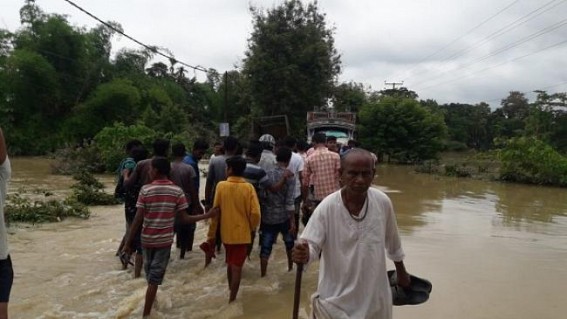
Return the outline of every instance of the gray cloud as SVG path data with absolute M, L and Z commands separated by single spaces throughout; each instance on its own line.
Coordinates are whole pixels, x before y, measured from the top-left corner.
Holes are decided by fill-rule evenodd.
M 430 98 L 442 103 L 452 102 L 473 103 L 488 101 L 494 106 L 512 90 L 527 91 L 552 86 L 550 92 L 567 91 L 567 84 L 556 85 L 567 81 L 567 76 L 564 71 L 567 67 L 567 43 L 541 52 L 536 52 L 567 39 L 567 25 L 535 38 L 523 44 L 475 63 L 474 62 L 531 34 L 560 22 L 567 17 L 567 5 L 564 1 L 500 0 L 437 0 L 423 1 L 411 0 L 385 1 L 359 0 L 355 1 L 333 0 L 319 0 L 319 8 L 326 14 L 328 24 L 335 28 L 335 45 L 342 57 L 343 73 L 339 80 L 361 82 L 375 89 L 382 89 L 385 81 L 404 80 L 409 89 L 415 89 L 421 98 Z M 216 1 L 150 0 L 130 0 L 112 1 L 76 0 L 76 3 L 103 19 L 121 23 L 127 33 L 143 42 L 170 49 L 178 59 L 190 64 L 215 68 L 221 72 L 241 63 L 252 27 L 249 5 L 267 9 L 279 4 L 283 0 L 220 0 Z M 36 2 L 47 12 L 67 14 L 74 25 L 91 27 L 97 25 L 95 21 L 61 0 L 44 0 Z M 19 10 L 24 1 L 19 0 L 1 0 L 0 5 L 0 19 L 13 31 L 19 24 Z M 494 33 L 531 12 L 533 19 L 515 27 L 498 37 L 494 37 Z M 124 47 L 137 48 L 129 40 L 122 38 L 114 41 L 115 49 Z M 471 29 L 514 2 L 510 7 L 480 27 Z

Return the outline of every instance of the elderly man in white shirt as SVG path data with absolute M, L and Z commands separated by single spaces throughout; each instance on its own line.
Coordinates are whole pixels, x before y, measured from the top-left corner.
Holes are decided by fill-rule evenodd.
M 398 232 L 395 214 L 390 199 L 381 191 L 370 187 L 375 174 L 374 161 L 370 153 L 361 149 L 353 149 L 342 158 L 340 173 L 343 187 L 325 198 L 316 209 L 295 246 L 292 253 L 293 262 L 306 264 L 320 258 L 320 266 L 318 288 L 312 299 L 313 318 L 322 319 L 370 318 L 392 319 L 392 297 L 386 270 L 386 252 L 389 259 L 393 260 L 398 274 L 398 284 L 403 287 L 409 287 L 410 279 L 403 262 L 404 254 Z

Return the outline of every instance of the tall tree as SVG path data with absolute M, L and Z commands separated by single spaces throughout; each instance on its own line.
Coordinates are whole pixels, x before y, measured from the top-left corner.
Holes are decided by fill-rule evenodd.
M 342 83 L 336 86 L 333 90 L 333 106 L 334 110 L 341 112 L 353 112 L 357 113 L 363 104 L 365 104 L 368 98 L 363 84 L 350 81 L 352 82 Z
M 523 93 L 516 91 L 511 91 L 507 97 L 501 101 L 501 107 L 494 111 L 491 116 L 491 122 L 493 125 L 495 137 L 506 139 L 521 136 L 524 134 L 525 124 L 526 119 L 530 113 L 530 106 L 528 100 Z
M 530 105 L 530 112 L 525 121 L 525 135 L 535 137 L 549 144 L 559 150 L 564 152 L 567 151 L 567 129 L 565 125 L 567 118 L 567 97 L 566 93 L 559 93 L 549 94 L 545 91 L 536 91 L 537 95 L 536 101 Z
M 405 87 L 399 87 L 401 88 L 384 89 L 378 92 L 378 96 L 389 96 L 399 98 L 417 99 L 419 97 L 417 93 Z
M 491 118 L 491 112 L 489 106 L 485 103 L 481 103 L 477 105 L 454 103 L 442 105 L 439 107 L 442 110 L 448 130 L 449 146 L 464 148 L 466 147 L 480 150 L 490 148 L 492 141 L 492 136 L 489 127 L 489 122 Z
M 362 145 L 376 152 L 381 157 L 386 154 L 389 160 L 394 160 L 406 163 L 415 162 L 435 158 L 443 146 L 442 142 L 446 135 L 446 127 L 441 114 L 432 112 L 413 99 L 386 96 L 377 101 L 373 101 L 364 105 L 359 113 L 360 123 L 359 134 Z
M 290 118 L 293 132 L 304 134 L 306 112 L 325 107 L 330 97 L 338 75 L 341 71 L 339 55 L 334 47 L 333 30 L 327 26 L 324 14 L 320 13 L 317 2 L 305 4 L 298 0 L 287 0 L 279 6 L 264 12 L 251 8 L 253 19 L 253 31 L 249 40 L 243 67 L 243 72 L 249 82 L 253 105 L 261 115 L 270 115 L 287 114 Z
M 516 91 L 510 91 L 509 96 L 502 100 L 501 103 L 502 113 L 505 118 L 510 119 L 518 119 L 522 120 L 526 118 L 529 114 L 529 102 L 524 93 Z

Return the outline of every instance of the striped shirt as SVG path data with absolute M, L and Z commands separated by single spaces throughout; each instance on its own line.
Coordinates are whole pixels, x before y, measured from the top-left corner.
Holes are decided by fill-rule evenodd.
M 182 189 L 169 180 L 163 179 L 161 180 L 155 180 L 150 184 L 144 185 L 141 189 L 136 207 L 143 210 L 144 218 L 141 236 L 142 247 L 147 248 L 166 248 L 171 246 L 173 242 L 174 230 L 174 222 L 177 211 L 186 209 L 188 205 L 186 198 Z
M 328 195 L 334 192 L 340 188 L 339 181 L 340 158 L 338 154 L 330 151 L 326 147 L 322 146 L 316 149 L 312 154 L 307 157 L 302 175 L 304 185 L 314 185 L 314 196 L 316 200 L 322 200 Z

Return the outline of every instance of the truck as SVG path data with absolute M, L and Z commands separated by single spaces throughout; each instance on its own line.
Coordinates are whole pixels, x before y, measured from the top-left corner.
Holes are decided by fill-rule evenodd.
M 273 116 L 266 116 L 258 117 L 253 119 L 251 124 L 250 139 L 254 140 L 258 140 L 261 135 L 268 134 L 272 135 L 276 140 L 281 139 L 289 135 L 290 127 L 287 115 L 277 115 Z
M 315 133 L 323 133 L 327 136 L 336 136 L 338 144 L 345 145 L 347 144 L 349 140 L 355 139 L 356 129 L 356 113 L 352 112 L 328 112 L 314 111 L 307 113 L 307 142 L 310 143 L 312 138 Z

